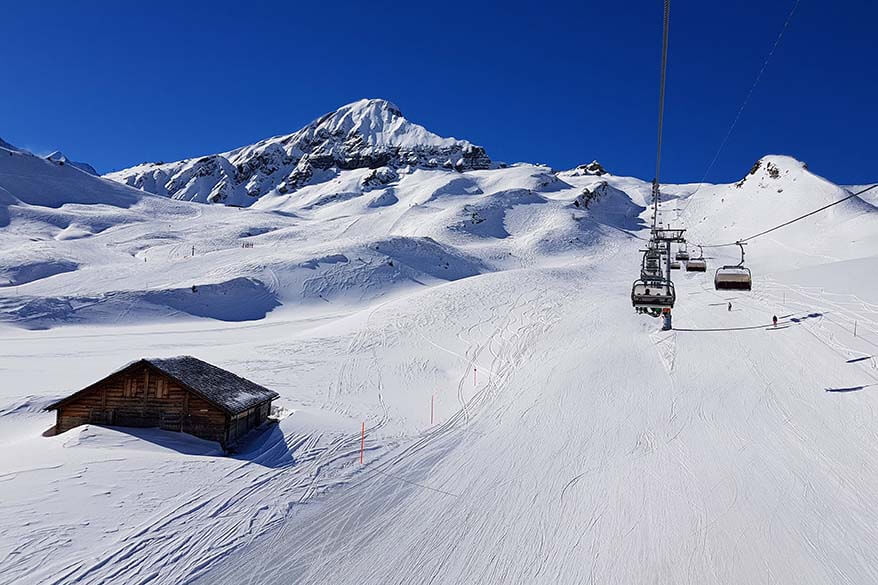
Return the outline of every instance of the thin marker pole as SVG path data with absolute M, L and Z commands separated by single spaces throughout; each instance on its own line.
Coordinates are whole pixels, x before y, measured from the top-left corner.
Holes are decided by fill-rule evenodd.
M 474 371 L 474 386 L 478 385 L 477 384 L 477 367 L 474 366 L 473 373 Z
M 363 459 L 365 439 L 365 422 L 362 423 L 361 432 L 361 443 L 360 460 L 360 464 L 363 464 Z
M 857 335 L 857 320 L 855 320 L 854 327 L 854 337 L 858 336 Z

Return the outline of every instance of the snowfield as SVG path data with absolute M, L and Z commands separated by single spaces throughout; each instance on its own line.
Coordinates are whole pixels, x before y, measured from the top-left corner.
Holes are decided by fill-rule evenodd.
M 755 279 L 752 293 L 714 291 L 713 269 L 738 260 L 736 248 L 705 248 L 707 273 L 675 271 L 674 331 L 632 311 L 629 295 L 647 235 L 649 183 L 586 166 L 562 172 L 531 164 L 471 168 L 413 165 L 319 170 L 289 194 L 268 190 L 243 208 L 194 202 L 134 188 L 0 143 L 0 572 L 0 584 L 579 583 L 878 583 L 878 435 L 878 213 L 873 203 L 859 197 L 749 243 L 746 257 Z M 83 426 L 57 436 L 42 436 L 55 420 L 43 407 L 134 359 L 192 354 L 277 391 L 277 423 L 257 432 L 239 451 L 225 456 L 215 443 L 161 430 Z M 662 221 L 686 227 L 692 244 L 733 243 L 848 194 L 787 156 L 766 156 L 738 185 L 667 185 Z M 470 144 L 418 133 L 369 102 L 365 119 L 348 110 L 331 123 L 347 132 L 369 119 L 367 147 L 456 148 Z M 364 464 L 360 464 L 361 425 L 365 425 Z

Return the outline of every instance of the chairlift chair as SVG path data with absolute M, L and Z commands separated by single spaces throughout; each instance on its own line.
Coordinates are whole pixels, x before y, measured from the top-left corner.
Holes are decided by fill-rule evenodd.
M 678 260 L 674 260 L 670 262 L 670 268 L 673 270 L 678 270 L 681 268 L 681 264 Z
M 714 282 L 716 290 L 751 290 L 752 286 L 752 279 L 750 269 L 744 266 L 744 250 L 742 242 L 735 242 L 741 249 L 741 261 L 735 265 L 726 265 L 716 270 Z
M 673 308 L 675 301 L 675 292 L 673 283 L 669 280 L 659 277 L 640 278 L 633 283 L 631 297 L 633 306 L 638 313 L 647 313 L 658 318 L 664 308 Z
M 702 246 L 698 246 L 699 250 L 699 258 L 691 258 L 687 261 L 686 266 L 686 271 L 688 272 L 692 271 L 697 272 L 705 272 L 707 267 L 707 263 L 703 256 L 703 251 L 701 247 Z
M 676 253 L 675 258 L 678 261 L 688 261 L 690 257 L 685 242 L 680 247 Z
M 645 276 L 661 276 L 661 255 L 659 250 L 655 249 L 649 249 L 645 251 L 642 262 L 641 274 Z

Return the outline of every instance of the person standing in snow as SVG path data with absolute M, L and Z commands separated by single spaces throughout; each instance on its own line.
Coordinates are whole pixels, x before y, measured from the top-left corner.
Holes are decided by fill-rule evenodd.
M 778 319 L 776 315 L 772 317 L 773 325 L 775 328 L 777 327 Z
M 732 305 L 730 301 L 728 304 L 728 311 L 730 312 L 732 309 Z

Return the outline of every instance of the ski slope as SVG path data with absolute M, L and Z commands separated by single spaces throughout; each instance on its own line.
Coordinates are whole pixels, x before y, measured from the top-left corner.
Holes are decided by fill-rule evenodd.
M 658 321 L 633 313 L 628 294 L 639 267 L 649 184 L 636 179 L 525 165 L 464 172 L 416 169 L 381 189 L 362 188 L 362 168 L 241 210 L 152 196 L 45 160 L 0 152 L 0 184 L 7 224 L 0 291 L 0 444 L 0 583 L 223 583 L 869 583 L 878 581 L 875 508 L 870 501 L 878 483 L 874 412 L 878 402 L 878 305 L 875 207 L 859 199 L 748 244 L 754 291 L 724 295 L 713 290 L 711 273 L 674 272 L 678 297 L 672 332 L 660 332 Z M 213 443 L 159 430 L 82 427 L 54 437 L 42 437 L 54 417 L 41 409 L 58 395 L 77 389 L 135 357 L 194 354 L 280 392 L 278 422 L 232 456 L 222 456 Z M 669 185 L 664 218 L 689 226 L 693 243 L 723 243 L 753 234 L 845 192 L 786 157 L 768 157 L 741 185 Z M 736 247 L 710 250 L 709 266 L 735 261 Z M 26 181 L 9 177 L 43 177 L 38 200 Z M 64 202 L 70 184 L 92 200 Z M 364 464 L 359 464 L 361 423 L 366 429 Z

